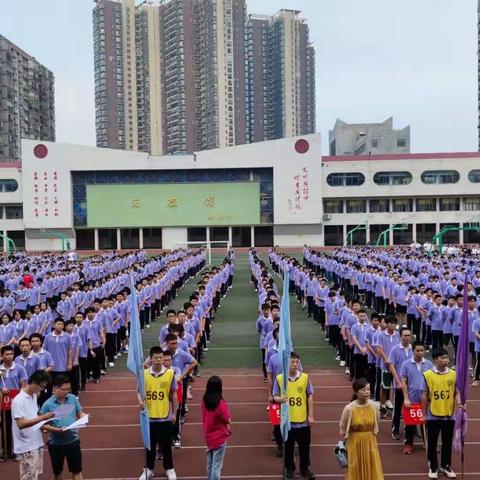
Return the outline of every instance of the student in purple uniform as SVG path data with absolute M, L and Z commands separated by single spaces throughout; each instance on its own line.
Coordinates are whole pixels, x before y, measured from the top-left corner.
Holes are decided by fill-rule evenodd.
M 81 341 L 79 352 L 79 367 L 80 389 L 81 391 L 85 391 L 88 378 L 87 361 L 89 351 L 93 350 L 89 325 L 88 321 L 84 321 L 84 314 L 81 312 L 77 312 L 75 316 L 75 321 L 74 332 L 80 337 Z
M 53 358 L 54 362 L 54 369 L 51 373 L 52 378 L 60 374 L 66 374 L 72 370 L 73 354 L 71 337 L 64 331 L 64 321 L 59 318 L 55 320 L 53 331 L 45 336 L 43 346 L 45 350 L 49 351 Z
M 0 366 L 0 377 L 1 397 L 7 396 L 15 390 L 19 390 L 24 387 L 28 379 L 25 369 L 21 365 L 14 362 L 14 348 L 10 345 L 3 345 L 0 350 L 0 354 L 3 360 Z M 11 411 L 7 410 L 5 413 L 5 423 L 1 423 L 2 439 L 2 446 L 4 455 L 4 459 L 12 458 L 13 454 L 12 433 L 12 418 Z
M 15 342 L 16 332 L 14 324 L 11 322 L 11 318 L 9 314 L 5 313 L 1 317 L 0 334 L 0 347 L 7 346 L 13 346 Z
M 263 327 L 270 317 L 270 308 L 268 303 L 263 303 L 261 308 L 261 312 L 256 322 L 256 328 L 259 335 L 259 340 L 261 355 L 261 359 L 263 375 L 263 382 L 266 383 L 267 381 L 267 372 L 265 363 L 266 351 L 263 345 L 264 343 L 265 335 L 263 331 Z
M 400 439 L 400 425 L 401 411 L 404 399 L 402 389 L 401 372 L 401 368 L 404 362 L 413 356 L 412 347 L 410 343 L 411 339 L 411 331 L 407 328 L 403 328 L 400 332 L 400 342 L 391 349 L 388 360 L 388 367 L 393 377 L 394 387 L 394 407 L 392 419 L 392 437 L 395 441 Z
M 433 298 L 433 304 L 427 314 L 431 324 L 432 344 L 432 349 L 435 349 L 439 347 L 443 347 L 443 327 L 444 315 L 442 301 L 442 296 L 439 294 L 435 294 Z
M 367 373 L 368 347 L 367 349 L 366 340 L 367 332 L 370 327 L 367 322 L 367 315 L 365 310 L 361 309 L 357 311 L 358 322 L 353 325 L 350 332 L 354 347 L 353 352 L 354 374 L 354 379 L 365 378 Z
M 28 378 L 37 370 L 41 368 L 41 362 L 39 356 L 32 352 L 31 343 L 30 338 L 23 338 L 19 343 L 19 347 L 21 354 L 15 358 L 15 363 L 22 366 L 25 370 Z
M 69 335 L 71 339 L 72 357 L 72 368 L 68 375 L 70 382 L 71 387 L 71 391 L 73 395 L 77 396 L 80 388 L 80 373 L 79 358 L 80 350 L 82 347 L 82 340 L 79 334 L 74 331 L 75 324 L 75 320 L 71 320 L 65 323 L 65 332 Z

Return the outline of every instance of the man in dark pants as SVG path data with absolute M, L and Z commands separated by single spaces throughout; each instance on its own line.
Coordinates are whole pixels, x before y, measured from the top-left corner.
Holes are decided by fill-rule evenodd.
M 278 403 L 288 403 L 290 418 L 290 429 L 285 444 L 284 467 L 283 480 L 293 480 L 295 469 L 294 455 L 295 443 L 299 444 L 298 447 L 300 462 L 300 471 L 302 479 L 307 480 L 314 480 L 315 476 L 310 470 L 310 457 L 311 425 L 314 421 L 313 412 L 313 388 L 307 374 L 299 371 L 300 357 L 292 351 L 290 361 L 290 370 L 288 375 L 288 379 L 286 392 L 283 391 L 283 378 L 282 374 L 277 376 L 273 388 L 273 400 Z
M 162 449 L 163 463 L 167 480 L 176 480 L 176 475 L 173 464 L 172 441 L 172 433 L 176 418 L 178 406 L 176 391 L 177 384 L 173 370 L 166 368 L 163 364 L 163 352 L 161 347 L 152 347 L 150 351 L 151 367 L 144 371 L 145 379 L 145 401 L 138 395 L 139 407 L 146 408 L 150 422 L 150 448 L 146 450 L 146 465 L 139 480 L 148 480 L 153 477 L 157 445 Z
M 429 467 L 428 478 L 437 479 L 438 473 L 442 473 L 448 478 L 457 478 L 451 467 L 452 443 L 455 423 L 454 414 L 456 407 L 465 409 L 467 407 L 461 404 L 460 393 L 455 387 L 456 377 L 455 371 L 448 368 L 449 360 L 448 351 L 443 348 L 438 348 L 432 352 L 434 367 L 424 373 L 424 380 L 422 396 L 423 413 L 426 420 L 427 436 L 427 455 Z M 440 432 L 442 437 L 441 460 L 440 468 L 438 464 L 437 447 L 438 439 Z

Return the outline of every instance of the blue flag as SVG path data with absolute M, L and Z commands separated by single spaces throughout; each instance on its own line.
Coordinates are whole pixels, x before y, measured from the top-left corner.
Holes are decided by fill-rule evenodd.
M 137 297 L 134 280 L 132 274 L 130 274 L 130 287 L 131 293 L 130 298 L 131 316 L 130 320 L 129 339 L 129 348 L 127 360 L 127 367 L 136 376 L 137 382 L 137 390 L 144 402 L 145 396 L 145 388 L 143 351 Z M 142 439 L 145 447 L 150 450 L 150 434 L 148 413 L 144 407 L 140 413 L 140 424 Z
M 279 337 L 278 354 L 282 364 L 282 385 L 279 386 L 283 395 L 286 395 L 290 365 L 290 355 L 292 351 L 290 320 L 289 276 L 289 272 L 285 269 L 284 276 L 284 280 L 281 304 L 280 320 Z M 287 440 L 290 427 L 289 408 L 288 403 L 281 403 L 281 418 L 280 427 L 283 439 Z

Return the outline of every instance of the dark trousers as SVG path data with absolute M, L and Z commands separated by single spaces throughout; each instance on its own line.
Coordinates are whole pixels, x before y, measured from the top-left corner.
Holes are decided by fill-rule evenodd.
M 117 334 L 115 333 L 106 333 L 106 339 L 105 352 L 109 363 L 110 362 L 114 362 L 114 357 L 116 353 L 116 338 Z
M 80 380 L 81 389 L 85 388 L 85 386 L 87 382 L 87 357 L 79 357 Z
M 376 375 L 375 394 L 375 399 L 376 401 L 380 401 L 381 381 L 382 374 L 382 370 L 380 367 L 376 367 Z
M 417 318 L 415 314 L 407 314 L 407 325 L 413 335 L 415 335 L 416 340 L 420 340 L 421 319 Z
M 426 420 L 427 434 L 427 455 L 429 467 L 432 471 L 436 471 L 438 469 L 437 446 L 439 434 L 441 433 L 442 440 L 441 455 L 441 466 L 444 468 L 451 466 L 452 443 L 455 421 L 453 420 Z
M 172 442 L 172 422 L 154 422 L 150 421 L 150 449 L 146 450 L 146 467 L 151 470 L 154 470 L 157 446 L 159 446 L 162 452 L 163 458 L 163 466 L 165 470 L 172 469 L 173 467 Z
M 267 371 L 265 361 L 266 354 L 266 350 L 262 348 L 261 351 L 262 366 L 263 376 L 265 378 L 267 378 Z
M 341 340 L 340 333 L 340 329 L 338 325 L 330 325 L 328 329 L 329 331 L 329 340 L 331 345 L 336 348 L 339 353 L 340 351 L 340 338 Z
M 359 354 L 353 354 L 354 370 L 353 375 L 355 379 L 366 378 L 367 374 L 367 361 L 368 359 L 367 355 Z
M 1 412 L 2 418 L 1 428 L 2 440 L 3 458 L 7 459 L 7 458 L 12 456 L 13 449 L 12 432 L 12 418 L 11 411 L 7 410 Z M 6 443 L 4 442 L 6 438 Z
M 294 472 L 296 468 L 294 460 L 294 455 L 295 443 L 298 443 L 298 449 L 300 465 L 300 472 L 304 473 L 309 470 L 310 462 L 310 451 L 311 433 L 310 426 L 307 426 L 299 428 L 291 428 L 289 432 L 287 441 L 285 443 L 284 467 L 288 471 Z
M 318 309 L 318 320 L 322 327 L 322 330 L 325 330 L 326 317 L 325 316 L 325 306 L 322 305 L 317 307 Z
M 101 362 L 101 356 L 103 351 L 103 347 L 97 347 L 93 349 L 95 356 L 92 355 L 90 351 L 89 351 L 87 359 L 87 368 L 88 372 L 92 372 L 93 379 L 97 380 L 100 378 Z
M 417 430 L 417 427 L 414 425 L 406 425 L 405 428 L 405 445 L 409 445 L 413 446 L 414 442 L 414 437 Z M 420 428 L 420 431 L 423 437 L 424 428 Z
M 366 378 L 369 383 L 370 387 L 370 391 L 372 396 L 375 396 L 376 378 L 376 365 L 373 363 L 368 363 L 367 365 L 367 369 Z
M 308 309 L 308 316 L 310 317 L 313 315 L 314 311 L 314 301 L 313 296 L 308 296 L 306 297 Z
M 77 365 L 72 367 L 72 369 L 68 374 L 71 386 L 71 393 L 76 396 L 78 396 L 79 389 L 80 387 L 80 369 L 79 365 Z
M 392 419 L 392 432 L 399 432 L 400 426 L 401 412 L 404 400 L 404 397 L 402 389 L 394 388 L 394 409 Z
M 273 433 L 276 445 L 281 448 L 283 447 L 283 439 L 280 428 L 280 425 L 275 425 L 273 429 Z
M 476 356 L 475 371 L 475 375 L 474 380 L 476 381 L 480 381 L 480 352 L 476 352 Z
M 432 339 L 432 349 L 435 349 L 439 347 L 443 347 L 443 331 L 441 330 L 433 330 L 431 331 Z

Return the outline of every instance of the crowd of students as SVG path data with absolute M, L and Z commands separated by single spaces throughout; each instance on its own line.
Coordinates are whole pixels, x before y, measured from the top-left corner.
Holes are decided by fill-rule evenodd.
M 442 256 L 437 253 L 431 256 L 421 250 L 400 247 L 389 249 L 359 248 L 343 248 L 327 254 L 305 247 L 303 264 L 293 257 L 270 250 L 269 259 L 274 270 L 281 274 L 287 269 L 290 277 L 289 291 L 308 313 L 326 332 L 325 339 L 332 346 L 335 357 L 351 381 L 366 378 L 372 397 L 378 404 L 381 417 L 391 416 L 391 434 L 393 439 L 401 440 L 402 407 L 410 408 L 411 404 L 421 404 L 426 421 L 429 473 L 429 478 L 436 479 L 441 472 L 449 478 L 457 477 L 451 467 L 451 448 L 453 432 L 453 415 L 455 408 L 464 408 L 452 382 L 455 372 L 448 367 L 450 352 L 444 348 L 450 346 L 454 363 L 462 322 L 462 308 L 464 300 L 468 302 L 468 325 L 471 359 L 470 368 L 473 379 L 472 386 L 477 388 L 480 377 L 480 327 L 478 294 L 480 294 L 480 257 L 470 251 L 459 250 Z M 403 454 L 413 454 L 413 438 L 422 434 L 415 427 L 405 426 Z M 440 431 L 442 435 L 442 458 L 439 466 L 436 449 Z M 431 353 L 433 363 L 424 357 L 427 352 Z
M 46 388 L 39 392 L 38 403 L 40 408 L 50 394 L 57 378 L 67 379 L 73 396 L 85 389 L 88 382 L 98 383 L 107 370 L 114 367 L 117 358 L 128 350 L 128 333 L 131 310 L 131 284 L 136 291 L 141 328 L 148 328 L 170 301 L 174 299 L 184 283 L 198 273 L 205 265 L 205 252 L 201 250 L 178 250 L 148 259 L 146 253 L 141 251 L 124 255 L 105 254 L 80 261 L 70 261 L 69 257 L 48 255 L 28 256 L 3 260 L 1 267 L 11 272 L 2 275 L 0 281 L 3 290 L 0 305 L 2 323 L 0 327 L 0 380 L 2 412 L 2 438 L 3 460 L 20 454 L 12 443 L 12 423 L 15 430 L 16 419 L 12 422 L 12 404 L 22 389 L 28 388 L 29 380 L 38 370 L 46 373 L 51 379 Z

